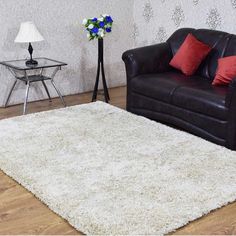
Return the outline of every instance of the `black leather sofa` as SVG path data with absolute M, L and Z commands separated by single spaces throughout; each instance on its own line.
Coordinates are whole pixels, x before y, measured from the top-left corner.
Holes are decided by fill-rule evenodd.
M 224 86 L 211 86 L 216 72 L 218 59 L 222 57 L 236 55 L 236 35 L 229 34 L 224 32 L 202 29 L 183 28 L 178 30 L 164 43 L 135 49 L 127 51 L 123 54 L 122 58 L 126 65 L 127 79 L 127 110 L 133 113 L 186 130 L 191 133 L 213 142 L 231 149 L 236 150 L 236 78 L 228 87 Z M 169 66 L 170 61 L 180 47 L 186 37 L 190 32 L 201 41 L 213 47 L 213 49 L 207 58 L 203 62 L 194 76 L 187 76 Z

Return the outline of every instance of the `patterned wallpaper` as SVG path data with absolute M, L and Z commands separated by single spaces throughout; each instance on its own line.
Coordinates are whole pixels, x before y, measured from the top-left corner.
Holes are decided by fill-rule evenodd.
M 88 91 L 93 89 L 96 72 L 97 56 L 97 42 L 88 42 L 83 28 L 80 23 L 83 18 L 97 16 L 101 13 L 108 13 L 112 15 L 114 19 L 114 24 L 113 33 L 109 35 L 105 40 L 105 57 L 106 71 L 109 87 L 124 85 L 126 82 L 125 69 L 121 57 L 122 53 L 126 50 L 135 47 L 164 41 L 178 28 L 185 27 L 208 28 L 223 30 L 229 32 L 236 33 L 236 0 L 101 0 L 99 1 L 92 0 L 0 0 L 0 21 L 1 25 L 0 38 L 0 60 L 7 60 L 25 58 L 28 56 L 26 44 L 15 44 L 14 39 L 18 31 L 21 22 L 31 20 L 35 22 L 46 41 L 34 44 L 35 56 L 44 56 L 67 62 L 68 66 L 59 73 L 55 80 L 64 95 L 73 94 L 80 92 Z M 8 91 L 13 81 L 11 75 L 4 67 L 0 66 L 0 107 L 4 103 Z M 42 99 L 47 97 L 40 84 L 34 84 L 30 96 L 30 100 Z M 25 88 L 24 84 L 19 83 L 14 93 L 12 104 L 23 102 Z M 56 96 L 56 92 L 51 95 Z
M 35 51 L 35 56 L 43 56 L 67 62 L 68 66 L 59 73 L 55 80 L 64 95 L 87 91 L 93 89 L 96 74 L 97 56 L 97 42 L 88 42 L 84 28 L 81 26 L 82 18 L 98 16 L 103 13 L 108 13 L 112 15 L 114 19 L 114 23 L 113 32 L 105 38 L 105 53 L 106 73 L 108 81 L 108 85 L 111 87 L 125 84 L 126 79 L 124 66 L 121 57 L 122 53 L 133 46 L 133 40 L 131 36 L 133 23 L 133 8 L 134 0 L 102 0 L 98 1 L 94 0 L 0 0 L 0 23 L 1 27 L 0 34 L 0 61 L 23 58 L 28 57 L 27 44 L 15 44 L 14 39 L 18 31 L 21 22 L 30 20 L 34 21 L 37 26 L 44 37 L 46 41 L 33 44 Z M 11 74 L 2 66 L 0 66 L 0 107 L 4 103 L 7 93 L 13 82 Z M 35 83 L 32 87 L 30 94 L 30 100 L 47 98 L 45 92 L 42 88 L 41 84 Z M 25 91 L 25 85 L 19 82 L 10 103 L 19 103 L 23 102 Z M 57 96 L 52 87 L 49 91 L 54 91 L 53 95 Z
M 176 29 L 184 27 L 203 28 L 207 28 L 220 30 L 236 34 L 236 0 L 135 0 L 134 7 L 134 14 L 133 37 L 135 41 L 135 46 L 141 46 L 149 44 L 162 42 L 166 40 Z

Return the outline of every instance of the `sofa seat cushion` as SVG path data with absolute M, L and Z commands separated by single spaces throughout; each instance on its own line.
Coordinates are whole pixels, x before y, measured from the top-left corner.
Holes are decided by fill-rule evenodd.
M 221 119 L 224 120 L 226 119 L 228 110 L 225 106 L 225 99 L 227 91 L 227 88 L 223 87 L 215 87 L 211 85 L 211 81 L 198 76 L 185 76 L 184 74 L 176 72 L 165 72 L 167 73 L 153 74 L 147 74 L 138 76 L 134 78 L 130 81 L 130 87 L 133 93 L 137 93 L 144 96 L 148 97 L 183 108 Z
M 192 111 L 210 116 L 222 120 L 227 120 L 228 109 L 225 105 L 225 100 L 227 92 L 227 87 L 221 87 L 215 88 L 217 87 L 212 86 L 210 81 L 204 80 L 203 83 L 192 86 L 183 86 L 176 89 L 173 95 L 172 100 L 172 104 Z
M 170 103 L 172 99 L 172 96 L 174 92 L 179 86 L 183 86 L 188 85 L 190 86 L 195 84 L 198 83 L 198 79 L 200 79 L 200 77 L 191 79 L 183 74 L 178 72 L 165 72 L 167 73 L 151 74 L 147 74 L 138 76 L 134 78 L 130 81 L 130 86 L 132 89 L 132 91 L 152 98 L 157 99 L 164 102 Z

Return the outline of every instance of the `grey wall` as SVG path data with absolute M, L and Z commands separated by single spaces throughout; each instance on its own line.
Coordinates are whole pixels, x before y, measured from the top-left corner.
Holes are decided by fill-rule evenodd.
M 107 13 L 112 15 L 114 19 L 113 33 L 109 35 L 105 39 L 105 59 L 108 84 L 111 87 L 125 84 L 125 78 L 124 67 L 121 58 L 122 52 L 133 46 L 132 36 L 133 16 L 133 10 L 134 0 L 36 0 L 0 0 L 0 60 L 8 60 L 28 57 L 27 44 L 15 44 L 14 39 L 18 31 L 21 22 L 28 21 L 34 21 L 40 31 L 46 40 L 33 45 L 35 50 L 35 56 L 43 56 L 67 62 L 69 65 L 59 73 L 55 80 L 64 95 L 92 90 L 94 83 L 96 73 L 97 53 L 97 42 L 88 42 L 85 32 L 81 25 L 82 18 L 98 16 L 100 14 Z M 0 105 L 2 105 L 6 97 L 7 92 L 13 81 L 10 74 L 2 65 L 0 68 Z M 11 103 L 19 103 L 23 101 L 25 84 L 18 84 Z M 30 100 L 46 98 L 45 94 L 40 85 L 35 84 L 30 94 Z
M 87 91 L 93 89 L 96 72 L 97 56 L 97 41 L 88 42 L 85 32 L 81 25 L 82 18 L 97 16 L 101 13 L 108 13 L 112 15 L 114 19 L 113 33 L 109 35 L 105 39 L 105 58 L 106 70 L 109 87 L 119 86 L 125 84 L 125 77 L 124 66 L 121 60 L 121 56 L 124 51 L 135 46 L 141 46 L 164 41 L 178 28 L 185 27 L 208 28 L 216 29 L 236 33 L 236 0 L 98 0 L 0 0 L 0 23 L 1 27 L 0 36 L 0 60 L 6 60 L 24 58 L 28 56 L 27 49 L 27 45 L 15 44 L 14 39 L 18 31 L 21 22 L 30 20 L 34 21 L 45 38 L 45 42 L 34 43 L 35 52 L 35 56 L 44 56 L 53 58 L 67 62 L 69 65 L 59 73 L 55 80 L 64 95 Z M 11 75 L 2 65 L 0 68 L 0 107 L 4 102 L 9 88 L 13 81 Z M 30 94 L 30 100 L 34 100 L 46 98 L 46 96 L 40 85 L 35 85 Z M 24 95 L 24 85 L 19 83 L 11 102 L 13 104 L 22 102 Z
M 134 16 L 133 37 L 135 40 L 135 45 L 138 46 L 165 41 L 176 29 L 184 27 L 205 28 L 216 29 L 228 32 L 236 33 L 236 0 L 135 0 L 134 5 Z

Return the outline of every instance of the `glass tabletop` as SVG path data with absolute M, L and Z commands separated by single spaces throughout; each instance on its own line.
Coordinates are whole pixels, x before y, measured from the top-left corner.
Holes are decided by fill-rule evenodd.
M 18 60 L 6 61 L 0 62 L 0 64 L 4 65 L 11 68 L 18 70 L 27 70 L 38 69 L 54 67 L 62 66 L 66 66 L 67 64 L 63 62 L 62 62 L 47 58 L 32 58 L 38 62 L 38 64 L 34 66 L 28 66 L 24 63 L 28 60 L 27 59 L 23 60 Z

